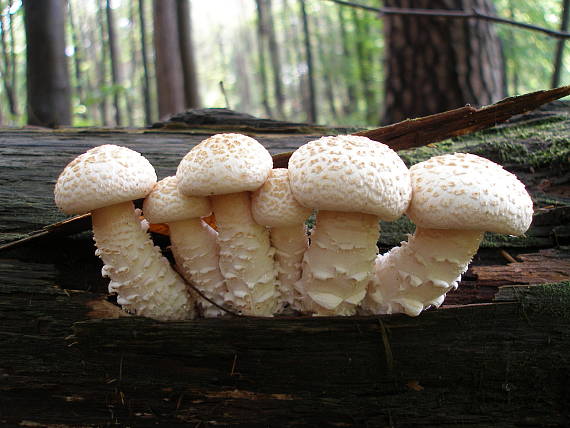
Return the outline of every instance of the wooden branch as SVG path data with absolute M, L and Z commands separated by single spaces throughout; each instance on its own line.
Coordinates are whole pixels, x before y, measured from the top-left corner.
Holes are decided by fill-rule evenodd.
M 485 14 L 475 9 L 471 11 L 453 11 L 441 9 L 390 8 L 379 8 L 342 0 L 328 0 L 335 3 L 347 6 L 361 9 L 377 13 L 381 16 L 388 15 L 400 15 L 413 16 L 436 17 L 463 19 L 476 19 L 519 27 L 520 28 L 543 33 L 551 37 L 562 39 L 570 38 L 570 33 L 563 31 L 558 31 L 530 24 L 499 17 L 494 15 Z
M 386 144 L 396 151 L 414 148 L 441 141 L 453 137 L 469 134 L 504 122 L 515 115 L 531 111 L 551 101 L 570 95 L 570 85 L 558 88 L 535 92 L 519 96 L 507 98 L 489 106 L 478 108 L 468 106 L 416 119 L 410 119 L 394 124 L 371 130 L 359 132 L 353 135 L 361 135 Z M 274 155 L 274 168 L 287 167 L 288 160 L 292 152 Z

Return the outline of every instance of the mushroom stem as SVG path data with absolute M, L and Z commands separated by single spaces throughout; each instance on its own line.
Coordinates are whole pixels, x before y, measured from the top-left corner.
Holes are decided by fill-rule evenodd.
M 194 299 L 181 278 L 171 267 L 167 259 L 163 257 L 159 248 L 155 246 L 142 225 L 131 201 L 93 210 L 92 217 L 94 238 L 97 248 L 96 253 L 104 262 L 102 275 L 110 278 L 109 291 L 117 294 L 117 301 L 127 312 L 160 320 L 178 320 L 194 318 Z
M 235 308 L 247 315 L 264 316 L 272 316 L 277 309 L 276 270 L 274 264 L 274 256 L 275 250 L 271 247 L 268 229 L 254 222 L 251 211 L 250 192 L 240 192 L 226 195 L 211 196 L 212 205 L 218 229 L 218 240 L 220 247 L 220 269 L 225 279 L 229 292 L 229 297 Z
M 303 258 L 303 271 L 300 286 L 307 297 L 306 302 L 308 309 L 319 315 L 353 315 L 356 311 L 356 306 L 364 297 L 366 293 L 366 287 L 372 275 L 374 260 L 377 253 L 376 243 L 379 235 L 379 220 L 377 216 L 359 213 L 349 213 L 329 211 L 318 211 L 316 225 L 311 234 L 311 243 Z
M 304 311 L 301 300 L 302 296 L 301 292 L 296 289 L 296 285 L 301 277 L 301 266 L 304 254 L 308 246 L 308 238 L 305 225 L 301 224 L 288 227 L 274 227 L 270 229 L 271 244 L 275 249 L 275 259 L 277 267 L 279 284 L 280 298 L 282 304 L 288 304 L 292 310 Z
M 479 247 L 484 233 L 479 231 L 432 229 L 417 227 L 415 232 L 407 241 L 376 259 L 375 274 L 369 285 L 369 290 L 362 307 L 365 312 L 377 314 L 405 313 L 411 316 L 418 316 L 423 309 L 429 306 L 440 307 L 447 292 L 457 287 L 458 282 Z
M 172 251 L 178 272 L 186 279 L 193 282 L 204 295 L 222 307 L 227 297 L 227 289 L 219 267 L 219 249 L 217 241 L 217 232 L 199 218 L 169 222 L 171 245 Z M 205 317 L 219 317 L 226 313 L 203 298 L 199 298 L 198 302 Z

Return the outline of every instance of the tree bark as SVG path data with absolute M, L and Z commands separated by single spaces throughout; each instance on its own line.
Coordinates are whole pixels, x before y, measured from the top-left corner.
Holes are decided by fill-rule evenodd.
M 422 17 L 397 15 L 386 17 L 385 26 L 387 42 L 387 75 L 385 84 L 386 94 L 384 122 L 389 123 L 411 118 L 423 116 L 470 104 L 478 106 L 490 104 L 505 96 L 505 74 L 500 42 L 493 24 L 479 20 L 455 20 L 442 17 Z M 494 13 L 493 4 L 488 0 L 386 0 L 385 7 L 461 10 L 477 10 L 488 13 Z
M 200 100 L 198 83 L 197 78 L 197 69 L 194 57 L 194 51 L 192 39 L 191 9 L 189 0 L 177 0 L 177 10 L 180 52 L 183 71 L 185 102 L 186 108 L 195 108 L 200 107 Z
M 154 36 L 155 56 L 159 118 L 163 118 L 185 110 L 185 97 L 183 67 L 180 52 L 180 44 L 176 0 L 154 0 Z
M 26 36 L 27 44 L 27 102 L 28 124 L 33 125 L 53 127 L 71 124 L 70 91 L 69 75 L 65 53 L 65 0 L 45 0 L 39 2 L 30 0 L 25 0 L 24 4 Z

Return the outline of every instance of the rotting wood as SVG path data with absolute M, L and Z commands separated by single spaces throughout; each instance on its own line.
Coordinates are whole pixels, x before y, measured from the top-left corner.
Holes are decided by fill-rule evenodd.
M 119 424 L 136 426 L 210 424 L 244 426 L 423 426 L 460 425 L 510 427 L 522 425 L 563 426 L 568 415 L 565 397 L 569 377 L 570 319 L 559 312 L 564 293 L 555 287 L 548 300 L 559 304 L 552 310 L 544 309 L 539 294 L 523 289 L 506 297 L 506 289 L 502 294 L 502 303 L 429 311 L 418 318 L 405 317 L 264 319 L 255 318 L 217 319 L 163 323 L 137 317 L 110 319 L 89 319 L 87 303 L 98 296 L 91 294 L 38 286 L 0 287 L 0 335 L 2 342 L 0 357 L 0 423 L 10 426 L 30 421 L 39 425 L 82 426 Z

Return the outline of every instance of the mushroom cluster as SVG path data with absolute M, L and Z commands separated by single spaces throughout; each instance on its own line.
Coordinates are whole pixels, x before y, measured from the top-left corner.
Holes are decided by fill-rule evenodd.
M 194 146 L 180 162 L 175 175 L 158 181 L 153 167 L 142 155 L 125 147 L 102 145 L 89 150 L 67 165 L 57 180 L 54 193 L 57 206 L 68 214 L 91 213 L 96 252 L 104 264 L 101 274 L 110 278 L 109 291 L 117 295 L 117 303 L 130 313 L 160 320 L 183 320 L 199 316 L 218 317 L 230 312 L 267 317 L 282 313 L 336 315 L 405 313 L 414 317 L 429 306 L 441 306 L 447 292 L 455 288 L 477 250 L 485 231 L 518 235 L 527 231 L 533 216 L 532 202 L 521 181 L 498 165 L 476 155 L 460 154 L 437 156 L 408 169 L 398 155 L 386 145 L 358 136 L 324 137 L 300 146 L 291 156 L 288 168 L 273 169 L 272 156 L 257 140 L 240 134 L 217 134 Z M 405 213 L 417 226 L 409 240 L 385 254 L 378 255 L 379 220 L 393 221 Z M 146 229 L 147 222 L 168 224 L 175 267 L 164 257 Z M 316 225 L 307 232 L 306 219 L 315 211 Z M 134 207 L 133 200 L 143 198 L 142 213 Z M 203 219 L 214 215 L 215 229 Z

